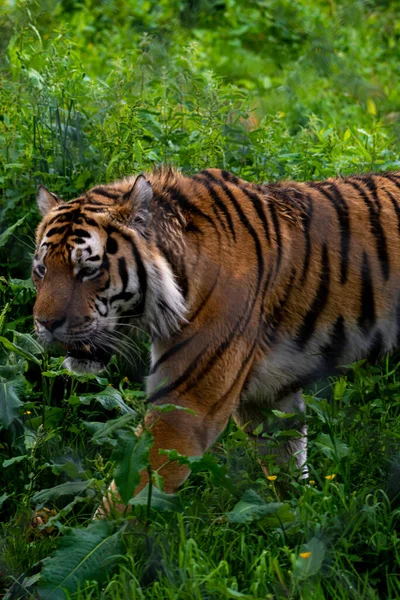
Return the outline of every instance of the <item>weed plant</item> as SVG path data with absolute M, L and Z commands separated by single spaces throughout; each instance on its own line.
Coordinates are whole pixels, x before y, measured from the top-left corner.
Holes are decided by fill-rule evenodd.
M 339 376 L 318 383 L 307 390 L 310 482 L 299 482 L 294 473 L 273 468 L 269 480 L 264 477 L 245 435 L 232 422 L 211 452 L 202 459 L 191 460 L 192 475 L 177 496 L 168 496 L 154 487 L 132 500 L 132 518 L 91 521 L 106 485 L 115 476 L 125 499 L 130 500 L 139 469 L 146 465 L 150 436 L 137 443 L 133 430 L 144 414 L 143 380 L 147 363 L 148 342 L 128 343 L 123 361 L 114 359 L 104 375 L 73 377 L 62 369 L 62 356 L 48 355 L 32 335 L 32 309 L 35 293 L 29 275 L 38 218 L 34 197 L 39 182 L 68 200 L 95 183 L 107 182 L 166 162 L 190 174 L 205 167 L 222 167 L 257 183 L 291 177 L 300 180 L 399 168 L 399 26 L 397 2 L 339 0 L 331 1 L 158 0 L 16 1 L 0 0 L 0 510 L 0 592 L 6 598 L 81 599 L 296 599 L 374 600 L 400 598 L 399 496 L 400 492 L 400 385 L 397 355 L 372 366 L 359 362 Z M 48 518 L 47 531 L 30 523 L 35 509 Z M 188 460 L 171 453 L 170 460 Z

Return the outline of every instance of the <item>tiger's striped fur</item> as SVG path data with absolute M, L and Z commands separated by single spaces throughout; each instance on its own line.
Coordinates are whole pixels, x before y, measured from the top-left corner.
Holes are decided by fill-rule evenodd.
M 359 358 L 376 358 L 400 345 L 400 173 L 369 174 L 309 183 L 287 182 L 255 186 L 223 170 L 208 169 L 190 178 L 166 169 L 95 188 L 66 205 L 41 187 L 37 198 L 44 216 L 37 233 L 38 246 L 33 272 L 39 295 L 34 309 L 36 328 L 41 339 L 79 345 L 78 356 L 69 360 L 68 366 L 79 370 L 99 368 L 97 353 L 108 350 L 110 335 L 117 336 L 119 319 L 126 315 L 149 330 L 152 338 L 151 370 L 146 384 L 150 403 L 173 403 L 194 410 L 195 416 L 185 411 L 148 415 L 147 423 L 154 423 L 155 444 L 150 457 L 154 469 L 167 462 L 158 449 L 171 447 L 189 456 L 201 455 L 216 439 L 232 416 L 259 443 L 261 453 L 276 454 L 279 462 L 293 455 L 298 468 L 306 469 L 306 429 L 301 387 L 315 379 Z M 297 415 L 286 425 L 299 430 L 299 437 L 276 449 L 265 445 L 265 439 L 251 433 L 262 423 L 267 433 L 272 425 L 267 413 L 272 408 Z M 188 474 L 187 468 L 171 463 L 162 469 L 166 491 L 176 490 Z M 84 271 L 93 264 L 97 271 Z

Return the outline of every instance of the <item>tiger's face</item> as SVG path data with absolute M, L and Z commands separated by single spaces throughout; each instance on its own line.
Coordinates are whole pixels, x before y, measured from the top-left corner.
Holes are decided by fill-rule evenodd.
M 152 245 L 144 231 L 145 213 L 152 196 L 152 187 L 141 175 L 128 192 L 117 192 L 98 187 L 99 193 L 90 193 L 65 204 L 41 186 L 38 192 L 38 204 L 44 218 L 38 229 L 36 251 L 33 262 L 32 277 L 37 290 L 37 298 L 34 308 L 34 326 L 40 340 L 48 344 L 58 343 L 68 352 L 64 366 L 74 372 L 99 372 L 106 366 L 125 334 L 121 330 L 133 319 L 144 320 L 153 332 L 163 335 L 167 334 L 166 320 L 172 316 L 157 314 L 165 296 L 172 292 L 175 312 L 182 316 L 183 305 L 170 268 Z M 168 312 L 171 298 L 163 308 Z

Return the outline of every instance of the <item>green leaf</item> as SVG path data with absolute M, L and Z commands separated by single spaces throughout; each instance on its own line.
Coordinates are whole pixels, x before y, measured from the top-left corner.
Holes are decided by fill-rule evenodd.
M 281 525 L 281 523 L 292 522 L 295 518 L 288 505 L 278 502 L 267 503 L 253 490 L 247 490 L 244 494 L 242 498 L 227 515 L 229 521 L 233 523 L 249 523 L 253 521 L 263 519 L 263 523 L 271 527 Z
M 32 498 L 32 501 L 37 504 L 42 503 L 48 501 L 52 501 L 56 500 L 61 497 L 67 495 L 72 495 L 74 496 L 86 490 L 91 486 L 95 479 L 90 479 L 84 481 L 68 482 L 61 484 L 52 488 L 42 490 L 34 494 Z
M 92 441 L 98 444 L 103 444 L 107 442 L 115 442 L 112 436 L 117 431 L 124 427 L 133 420 L 134 416 L 128 413 L 116 419 L 110 420 L 104 423 L 102 422 L 89 422 L 85 421 L 83 422 L 89 431 L 89 432 L 93 434 Z
M 296 559 L 294 569 L 294 575 L 296 579 L 303 580 L 316 574 L 321 568 L 325 555 L 325 546 L 322 541 L 314 537 L 304 546 L 303 546 L 298 558 Z M 306 556 L 301 556 L 303 554 Z M 310 553 L 308 557 L 308 553 Z
M 22 376 L 8 381 L 0 381 L 0 428 L 8 428 L 11 422 L 19 416 L 20 412 L 20 407 L 24 404 L 19 400 L 19 395 L 23 390 L 25 386 L 25 380 Z
M 252 433 L 252 435 L 256 436 L 260 435 L 263 431 L 263 423 L 260 423 Z
M 5 493 L 0 496 L 0 508 L 1 508 L 3 504 L 7 499 L 10 496 L 6 493 Z
M 114 388 L 110 384 L 104 390 L 100 392 L 95 394 L 91 393 L 85 394 L 79 396 L 79 401 L 83 404 L 89 404 L 93 400 L 99 402 L 105 409 L 110 410 L 114 408 L 118 407 L 124 412 L 129 413 L 134 416 L 136 416 L 136 412 L 125 403 L 120 393 Z
M 271 412 L 277 417 L 283 419 L 287 419 L 292 417 L 295 416 L 296 413 L 292 412 L 293 413 L 286 413 L 276 409 L 272 409 Z
M 61 540 L 59 547 L 49 560 L 45 564 L 40 577 L 38 588 L 39 597 L 43 600 L 64 600 L 72 594 L 82 589 L 84 582 L 90 580 L 95 580 L 100 583 L 106 580 L 108 573 L 112 566 L 121 560 L 119 555 L 123 552 L 122 535 L 122 530 L 112 533 L 112 525 L 106 520 L 93 521 L 86 529 L 73 528 Z
M 1 234 L 0 235 L 0 248 L 2 248 L 7 242 L 9 238 L 18 227 L 23 223 L 27 216 L 28 215 L 24 215 L 24 216 L 11 226 L 7 229 Z
M 18 347 L 32 355 L 41 355 L 44 353 L 44 349 L 42 345 L 31 335 L 27 333 L 21 333 L 15 330 L 13 334 L 14 336 L 14 342 Z
M 350 450 L 346 443 L 341 440 L 337 437 L 328 435 L 329 434 L 320 433 L 317 437 L 314 443 L 329 459 L 334 460 L 339 460 L 349 455 Z
M 31 352 L 15 344 L 4 337 L 0 336 L 0 342 L 6 349 L 19 355 L 29 362 L 30 361 L 39 365 L 42 363 Z
M 184 508 L 180 499 L 176 494 L 172 494 L 166 493 L 159 489 L 158 487 L 152 486 L 151 493 L 151 507 L 156 510 L 163 511 L 182 512 Z M 139 492 L 135 497 L 128 502 L 135 506 L 147 506 L 148 502 L 149 487 L 148 483 L 144 489 Z
M 189 457 L 187 465 L 188 464 L 191 470 L 195 473 L 206 470 L 211 474 L 213 483 L 219 485 L 228 490 L 232 494 L 236 496 L 237 492 L 236 488 L 227 471 L 227 466 L 219 464 L 214 456 L 210 454 L 204 454 L 203 456 L 197 457 Z
M 149 452 L 153 442 L 153 437 L 148 431 L 144 431 L 138 438 L 133 431 L 121 431 L 118 435 L 118 445 L 113 454 L 113 459 L 115 463 L 114 478 L 123 503 L 127 504 L 134 494 L 134 492 L 140 481 L 140 472 L 147 467 L 149 463 Z
M 27 458 L 27 455 L 19 455 L 21 456 L 16 456 L 10 459 L 6 460 L 4 460 L 2 464 L 3 468 L 7 468 L 7 467 L 17 463 L 21 462 Z

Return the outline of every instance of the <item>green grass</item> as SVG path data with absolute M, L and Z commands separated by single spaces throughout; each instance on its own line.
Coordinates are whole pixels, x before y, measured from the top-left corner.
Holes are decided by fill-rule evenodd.
M 13 600 L 19 598 L 140 599 L 302 598 L 351 599 L 399 598 L 400 386 L 397 355 L 374 366 L 356 364 L 344 375 L 319 383 L 307 391 L 311 483 L 299 482 L 289 470 L 274 470 L 276 481 L 266 480 L 245 435 L 232 423 L 205 460 L 193 464 L 193 473 L 175 499 L 155 494 L 152 509 L 144 497 L 133 509 L 134 518 L 94 526 L 90 521 L 103 490 L 124 458 L 115 451 L 144 415 L 143 387 L 148 343 L 141 341 L 130 365 L 113 362 L 104 377 L 71 377 L 61 369 L 62 358 L 46 355 L 30 335 L 35 292 L 28 276 L 38 217 L 34 201 L 36 185 L 42 183 L 67 200 L 95 183 L 105 182 L 167 162 L 191 173 L 206 167 L 223 167 L 258 183 L 282 178 L 315 179 L 350 173 L 399 168 L 400 65 L 398 7 L 396 2 L 273 0 L 254 2 L 218 0 L 75 1 L 13 2 L 0 0 L 0 505 L 0 593 Z M 50 537 L 30 531 L 31 510 L 42 505 L 56 510 Z M 87 548 L 88 570 L 67 579 L 68 596 L 56 589 L 57 567 L 72 570 L 73 560 Z M 147 449 L 130 448 L 143 461 Z

